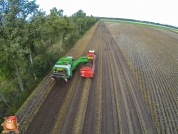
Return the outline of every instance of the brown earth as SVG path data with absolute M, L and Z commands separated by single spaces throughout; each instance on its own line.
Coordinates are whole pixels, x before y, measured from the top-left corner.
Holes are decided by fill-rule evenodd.
M 177 127 L 177 111 L 178 107 L 176 97 L 178 86 L 177 82 L 178 78 L 177 71 L 178 73 L 178 38 L 177 33 L 173 33 L 169 31 L 161 30 L 152 28 L 129 24 L 109 23 L 99 22 L 87 32 L 84 36 L 67 55 L 71 55 L 77 58 L 85 54 L 87 50 L 94 49 L 97 53 L 97 57 L 95 75 L 93 79 L 80 77 L 79 73 L 80 65 L 74 73 L 73 78 L 66 83 L 64 80 L 60 80 L 55 83 L 47 77 L 41 85 L 41 87 L 29 101 L 24 109 L 18 114 L 18 118 L 20 125 L 19 129 L 21 133 L 30 134 L 68 134 L 72 133 L 77 134 L 111 134 L 124 133 L 122 134 L 143 133 L 149 134 L 156 133 L 174 133 L 178 132 Z

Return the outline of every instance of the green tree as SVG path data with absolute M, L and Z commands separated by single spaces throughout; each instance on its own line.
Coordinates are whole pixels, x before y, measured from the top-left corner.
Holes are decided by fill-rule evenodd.
M 85 18 L 86 17 L 86 13 L 85 13 L 81 10 L 77 11 L 77 12 L 72 15 L 74 16 L 72 16 L 75 22 L 77 32 L 78 30 L 81 31 L 82 30 L 82 26 Z
M 37 11 L 38 6 L 35 4 L 35 0 L 34 1 L 22 0 L 11 0 L 5 1 L 7 0 L 1 0 L 1 4 L 2 2 L 3 6 L 1 6 L 1 15 L 0 13 L 1 19 L 0 38 L 3 39 L 4 44 L 3 45 L 3 55 L 5 55 L 9 58 L 7 58 L 7 62 L 11 63 L 12 68 L 15 68 L 17 76 L 21 91 L 25 90 L 24 89 L 20 71 L 20 66 L 24 58 L 25 53 L 28 53 L 28 48 L 27 48 L 25 43 L 27 42 L 28 38 L 27 33 L 28 31 L 26 25 L 27 27 L 27 17 Z
M 48 35 L 50 36 L 47 36 L 51 39 L 52 43 L 52 44 L 57 40 L 55 39 L 59 40 L 59 45 L 60 51 L 63 44 L 64 39 L 71 30 L 72 28 L 72 26 L 70 26 L 70 23 L 67 17 L 65 16 L 63 16 L 63 12 L 62 8 L 61 10 L 56 10 L 58 9 L 54 8 L 50 10 L 50 15 L 47 16 L 46 21 L 46 26 L 48 29 Z M 53 50 L 53 46 L 52 47 L 52 52 Z
M 32 17 L 31 17 L 27 23 L 27 27 L 28 31 L 27 34 L 28 38 L 26 44 L 26 45 L 28 48 L 29 59 L 31 66 L 32 73 L 35 80 L 36 80 L 36 77 L 34 72 L 33 63 L 33 55 L 36 56 L 35 54 L 36 52 L 35 48 L 37 48 L 41 46 L 43 45 L 41 44 L 44 44 L 45 37 L 43 35 L 44 29 L 45 17 L 45 13 L 41 11 L 37 11 L 39 12 L 34 13 Z
M 50 15 L 56 16 L 59 17 L 63 17 L 63 10 L 62 9 L 58 10 L 57 9 L 56 7 L 52 8 L 50 11 Z

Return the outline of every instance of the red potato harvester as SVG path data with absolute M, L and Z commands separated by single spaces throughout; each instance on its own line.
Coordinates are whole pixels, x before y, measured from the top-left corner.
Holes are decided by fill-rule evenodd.
M 83 65 L 80 70 L 80 76 L 85 77 L 93 77 L 94 76 L 95 66 L 96 62 L 95 64 L 96 60 L 96 52 L 93 50 L 89 50 L 86 55 L 87 55 L 88 59 L 88 62 Z

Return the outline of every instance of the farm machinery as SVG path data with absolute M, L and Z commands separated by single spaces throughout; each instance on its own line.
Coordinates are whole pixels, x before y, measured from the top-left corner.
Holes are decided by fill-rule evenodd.
M 95 68 L 96 52 L 93 50 L 89 50 L 86 55 L 81 57 L 77 60 L 76 60 L 71 56 L 63 57 L 59 60 L 57 62 L 54 66 L 52 70 L 53 70 L 53 74 L 52 72 L 51 77 L 53 80 L 56 79 L 63 78 L 67 83 L 67 79 L 72 77 L 73 71 L 78 67 L 76 66 L 80 63 L 84 63 L 85 64 L 81 67 L 80 71 L 80 75 L 83 77 L 93 77 Z
M 80 76 L 85 77 L 93 77 L 94 75 L 95 68 L 96 64 L 96 52 L 93 50 L 89 50 L 86 55 L 87 55 L 88 59 L 88 62 L 83 65 L 80 70 Z
M 79 63 L 84 62 L 88 62 L 88 57 L 86 56 L 81 57 L 77 60 L 76 60 L 71 56 L 66 56 L 68 57 L 63 57 L 59 60 L 57 62 L 54 66 L 53 68 L 53 72 L 51 76 L 52 79 L 56 79 L 61 78 L 65 79 L 65 80 L 67 83 L 67 79 L 72 77 L 72 74 L 73 72 L 76 68 Z

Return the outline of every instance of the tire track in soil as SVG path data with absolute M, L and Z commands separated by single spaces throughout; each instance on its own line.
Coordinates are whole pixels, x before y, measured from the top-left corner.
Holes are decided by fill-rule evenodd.
M 72 133 L 74 134 L 78 134 L 82 132 L 84 119 L 86 111 L 86 106 L 88 101 L 88 97 L 91 81 L 91 79 L 86 79 L 82 89 L 82 93 L 81 98 L 79 104 L 78 110 L 76 111 L 78 111 L 75 118 L 75 124 L 74 122 Z
M 27 134 L 31 134 L 35 133 L 42 134 L 49 133 L 50 131 L 50 129 L 54 124 L 53 125 L 56 115 L 58 112 L 60 108 L 60 104 L 61 104 L 63 100 L 62 98 L 64 98 L 67 92 L 67 91 L 64 90 L 69 88 L 70 83 L 68 86 L 65 82 L 64 84 L 65 81 L 57 81 L 56 85 L 53 87 L 51 91 L 48 95 L 43 103 L 43 104 L 38 112 L 35 116 L 33 120 L 34 123 L 31 123 L 26 132 L 24 133 Z M 58 87 L 59 85 L 60 87 L 60 88 Z M 54 105 L 57 104 L 56 106 Z M 55 109 L 53 108 L 56 107 Z
M 64 102 L 63 102 L 60 110 L 57 117 L 57 121 L 52 130 L 52 133 L 61 133 L 67 131 L 68 128 L 65 127 L 68 126 L 72 120 L 68 120 L 73 117 L 73 112 L 76 112 L 74 108 L 74 105 L 72 105 L 75 100 L 76 100 L 78 96 L 75 95 L 77 95 L 76 90 L 78 86 L 81 81 L 81 78 L 80 80 L 78 75 L 73 81 L 73 82 L 69 88 L 70 88 L 68 94 L 67 92 L 67 96 L 64 98 Z M 79 71 L 78 69 L 75 71 Z M 75 107 L 77 106 L 75 103 Z
M 118 70 L 123 74 L 121 74 L 123 82 L 125 86 L 125 93 L 122 94 L 124 98 L 127 97 L 124 99 L 124 103 L 126 103 L 126 115 L 128 119 L 128 123 L 132 122 L 132 124 L 127 124 L 131 127 L 128 128 L 130 129 L 129 133 L 133 132 L 136 133 L 141 133 L 139 132 L 148 133 L 154 133 L 156 132 L 154 128 L 149 114 L 143 99 L 140 92 L 139 92 L 137 84 L 132 74 L 131 75 L 131 70 L 130 70 L 128 65 L 127 65 L 125 60 L 121 52 L 114 39 L 111 36 L 110 41 L 111 49 L 113 50 L 112 55 L 113 53 L 113 60 L 114 58 L 117 62 L 117 66 L 121 65 L 120 69 Z M 127 113 L 127 110 L 129 110 L 129 113 Z M 116 70 L 118 69 L 117 67 Z M 121 90 L 123 90 L 122 88 Z M 108 31 L 109 33 L 109 30 Z M 127 108 L 128 107 L 130 108 Z
M 65 104 L 68 106 L 66 110 L 64 111 L 66 111 L 63 115 L 62 113 L 63 117 L 63 122 L 61 122 L 62 124 L 60 126 L 58 133 L 71 133 L 72 131 L 72 127 L 69 128 L 68 126 L 73 126 L 73 125 L 75 121 L 75 117 L 78 111 L 77 109 L 79 106 L 80 99 L 82 94 L 82 91 L 83 87 L 81 85 L 85 84 L 84 83 L 81 78 L 77 77 L 79 78 L 75 80 L 78 80 L 78 82 L 76 81 L 74 81 L 78 84 L 76 85 L 72 88 L 71 87 L 72 94 L 70 94 L 70 98 L 69 99 L 68 104 Z
M 108 37 L 109 33 L 106 28 L 105 33 L 106 31 L 107 35 L 108 39 L 106 48 L 107 48 L 111 51 L 104 51 L 106 52 L 108 56 L 107 56 L 109 60 L 107 64 L 111 65 L 110 66 L 112 77 L 113 83 L 115 94 L 115 99 L 118 100 L 116 99 L 120 98 L 118 103 L 117 106 L 121 110 L 117 112 L 121 114 L 118 115 L 118 118 L 120 118 L 119 126 L 120 128 L 120 133 L 130 133 L 134 132 L 131 130 L 133 130 L 130 120 L 131 122 L 131 117 L 129 113 L 129 110 L 128 105 L 124 91 L 125 85 L 126 87 L 125 81 L 120 77 L 118 76 L 123 76 L 123 72 L 119 70 L 121 70 L 121 68 L 118 70 L 117 67 L 120 67 L 120 64 L 116 63 L 115 57 L 112 55 L 113 51 L 111 45 L 113 46 L 113 44 L 110 44 L 110 38 L 112 37 Z M 119 84 L 117 81 L 115 80 L 119 80 Z M 119 88 L 119 93 L 118 93 L 117 89 L 118 90 Z M 109 71 L 108 75 L 110 73 Z M 117 75 L 117 76 L 115 75 L 116 73 Z M 121 106 L 120 108 L 119 105 Z M 110 89 L 111 91 L 111 88 Z
M 94 133 L 98 134 L 100 132 L 100 128 L 101 112 L 101 76 L 98 76 L 98 72 L 101 72 L 101 69 L 99 68 L 102 68 L 100 63 L 103 60 L 100 60 L 101 58 L 100 50 L 98 50 L 98 36 L 94 36 L 99 34 L 100 33 L 99 28 L 97 28 L 94 33 L 88 45 L 89 47 L 90 45 L 92 49 L 90 50 L 95 50 L 97 54 L 96 65 L 95 71 L 94 78 L 91 78 L 91 84 L 89 93 L 88 98 L 88 103 L 87 105 L 85 117 L 83 127 L 82 133 L 85 134 L 89 134 Z M 100 25 L 97 26 L 100 27 Z M 84 79 L 86 79 L 85 77 Z M 96 89 L 98 90 L 95 90 Z
M 103 82 L 102 87 L 103 85 L 102 91 L 103 101 L 103 119 L 102 124 L 103 130 L 102 128 L 102 133 L 110 133 L 110 132 L 114 134 L 119 132 L 118 123 L 119 125 L 118 119 L 118 117 L 117 119 L 119 112 L 115 109 L 119 106 L 116 106 L 116 100 L 114 90 L 115 87 L 114 86 L 112 74 L 113 74 L 111 66 L 111 60 L 109 56 L 109 54 L 111 50 L 108 46 L 109 45 L 108 42 L 109 38 L 105 38 L 107 39 L 106 44 L 104 51 L 105 51 L 105 55 L 103 55 L 103 71 L 102 75 L 104 79 L 102 79 Z M 107 69 L 109 73 L 106 73 L 106 71 Z

